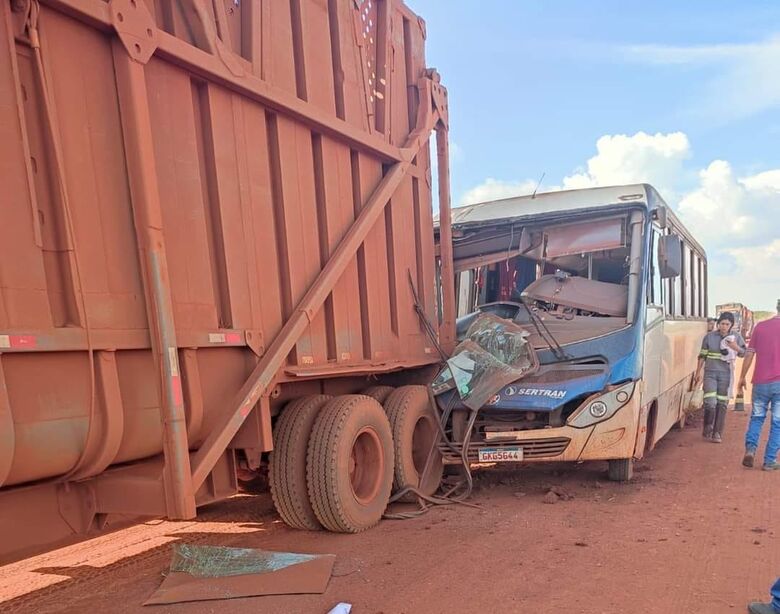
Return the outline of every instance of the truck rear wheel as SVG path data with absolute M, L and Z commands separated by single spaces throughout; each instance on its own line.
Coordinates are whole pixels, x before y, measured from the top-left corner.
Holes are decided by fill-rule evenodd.
M 333 399 L 325 405 L 315 423 L 309 442 L 307 458 L 307 478 L 309 498 L 317 518 L 324 527 L 335 532 L 356 533 L 372 527 L 380 520 L 388 504 L 393 481 L 393 444 L 389 422 L 380 404 L 373 398 L 363 395 L 344 395 Z
M 443 474 L 444 467 L 441 454 L 436 445 L 439 435 L 436 423 L 437 417 L 431 405 L 426 386 L 410 385 L 398 388 L 389 395 L 385 403 L 385 408 L 392 430 L 395 461 L 393 491 L 397 492 L 408 486 L 414 487 L 425 495 L 432 495 L 438 490 Z M 413 502 L 417 500 L 415 493 L 410 492 L 401 497 L 401 501 Z M 421 483 L 421 476 L 427 464 L 429 468 Z M 429 453 L 431 457 L 428 463 Z
M 394 387 L 381 385 L 367 387 L 359 393 L 373 398 L 383 405 L 388 397 L 395 389 Z
M 608 461 L 608 477 L 610 481 L 627 482 L 631 480 L 633 476 L 633 459 L 629 458 L 630 459 L 616 459 Z
M 314 395 L 300 398 L 288 403 L 276 422 L 273 432 L 274 448 L 270 455 L 269 464 L 269 477 L 270 489 L 275 507 L 285 523 L 291 527 L 306 530 L 318 530 L 322 528 L 309 500 L 306 473 L 306 459 L 308 444 L 314 423 L 320 410 L 333 398 L 327 395 Z

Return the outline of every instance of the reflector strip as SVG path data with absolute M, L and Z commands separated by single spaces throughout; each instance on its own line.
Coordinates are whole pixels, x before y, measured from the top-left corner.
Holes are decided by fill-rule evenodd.
M 37 340 L 35 336 L 31 335 L 0 335 L 0 348 L 35 348 L 37 345 Z
M 238 344 L 242 342 L 241 334 L 237 332 L 232 332 L 230 333 L 209 333 L 208 338 L 209 343 L 223 343 Z

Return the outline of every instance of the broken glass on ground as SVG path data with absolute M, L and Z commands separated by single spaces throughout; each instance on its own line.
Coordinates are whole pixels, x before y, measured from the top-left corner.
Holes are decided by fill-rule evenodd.
M 184 544 L 175 544 L 169 572 L 158 589 L 143 605 L 150 605 L 268 595 L 324 593 L 331 576 L 335 555 L 318 555 L 267 551 L 254 549 Z

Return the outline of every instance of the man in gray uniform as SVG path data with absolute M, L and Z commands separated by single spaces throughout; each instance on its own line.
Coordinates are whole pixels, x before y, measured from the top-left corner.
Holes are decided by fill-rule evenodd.
M 697 384 L 701 381 L 703 372 L 704 408 L 704 418 L 703 437 L 717 443 L 721 443 L 729 399 L 729 389 L 731 384 L 732 374 L 731 365 L 725 359 L 728 354 L 728 349 L 724 348 L 724 337 L 730 336 L 734 323 L 734 316 L 729 312 L 724 312 L 719 316 L 715 330 L 707 333 L 703 339 L 695 379 Z M 725 343 L 729 347 L 736 352 L 739 357 L 744 356 L 746 348 L 744 341 L 739 333 L 733 333 L 734 340 Z

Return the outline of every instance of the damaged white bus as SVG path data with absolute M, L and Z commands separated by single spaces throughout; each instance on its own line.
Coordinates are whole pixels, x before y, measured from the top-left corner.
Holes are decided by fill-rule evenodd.
M 455 388 L 439 390 L 436 400 L 446 417 L 444 441 L 439 445 L 445 463 L 569 461 L 608 460 L 610 479 L 630 480 L 634 459 L 642 458 L 671 428 L 685 420 L 684 400 L 695 370 L 699 344 L 706 329 L 707 301 L 707 266 L 705 252 L 650 185 L 634 185 L 554 192 L 471 205 L 452 210 L 453 247 L 459 312 L 458 331 L 461 338 L 480 313 L 493 313 L 525 328 L 539 363 L 532 373 L 499 389 L 478 412 L 465 407 Z

